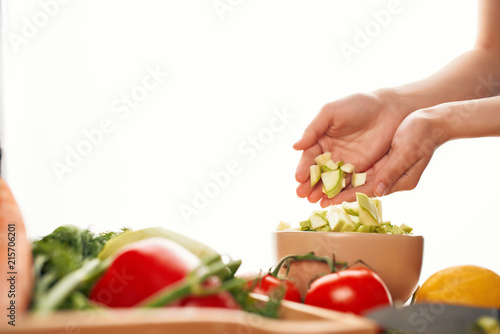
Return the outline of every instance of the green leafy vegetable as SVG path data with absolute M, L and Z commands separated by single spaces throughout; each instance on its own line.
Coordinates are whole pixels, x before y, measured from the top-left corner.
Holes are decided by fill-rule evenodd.
M 130 230 L 124 227 L 120 232 L 109 232 L 94 234 L 89 229 L 82 229 L 75 226 L 67 225 L 58 228 L 48 235 L 33 242 L 35 281 L 34 293 L 31 307 L 32 311 L 39 313 L 48 313 L 55 310 L 79 310 L 95 307 L 87 298 L 91 287 L 96 281 L 111 264 L 113 257 L 98 257 L 105 244 L 112 238 Z M 190 293 L 215 293 L 226 290 L 230 292 L 243 310 L 269 318 L 278 318 L 280 302 L 283 297 L 283 293 L 271 296 L 268 301 L 257 300 L 250 295 L 251 290 L 247 285 L 246 280 L 234 276 L 242 261 L 237 260 L 223 261 L 220 255 L 209 249 L 214 254 L 202 256 L 202 265 L 191 273 L 189 278 L 183 285 L 161 291 L 141 307 L 161 307 Z M 217 277 L 221 280 L 220 285 L 215 289 L 204 291 L 202 283 L 212 277 Z M 188 240 L 188 246 L 207 247 L 182 236 L 182 241 Z
M 95 259 L 107 241 L 113 237 L 130 229 L 124 228 L 119 232 L 106 232 L 95 235 L 89 230 L 70 225 L 65 225 L 58 228 L 48 235 L 39 240 L 33 242 L 33 247 L 35 279 L 34 293 L 31 307 L 36 310 L 69 309 L 83 309 L 91 307 L 85 298 L 81 297 L 87 295 L 96 272 L 103 269 L 103 265 L 100 260 L 95 260 L 93 266 L 87 265 L 89 261 Z

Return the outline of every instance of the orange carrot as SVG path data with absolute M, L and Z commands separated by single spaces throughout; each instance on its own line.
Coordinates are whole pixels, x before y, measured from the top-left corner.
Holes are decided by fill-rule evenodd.
M 33 270 L 31 246 L 27 238 L 24 224 L 20 210 L 9 187 L 4 180 L 0 179 L 0 309 L 1 311 L 0 316 L 5 319 L 6 315 L 17 322 L 17 316 L 22 314 L 28 309 L 31 298 L 33 286 Z

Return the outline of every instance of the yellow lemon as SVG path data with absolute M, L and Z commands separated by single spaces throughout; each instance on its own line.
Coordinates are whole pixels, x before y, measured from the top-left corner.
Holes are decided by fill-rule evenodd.
M 438 302 L 478 307 L 485 307 L 500 308 L 500 276 L 492 271 L 482 267 L 471 265 L 464 265 L 447 268 L 434 274 L 426 280 L 417 293 L 416 302 Z

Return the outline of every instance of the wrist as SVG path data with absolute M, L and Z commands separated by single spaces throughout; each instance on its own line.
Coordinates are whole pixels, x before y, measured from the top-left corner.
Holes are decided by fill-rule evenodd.
M 450 126 L 449 118 L 452 114 L 452 106 L 447 107 L 443 107 L 443 105 L 418 110 L 413 113 L 411 117 L 416 117 L 424 120 L 427 125 L 429 137 L 432 141 L 436 148 L 440 146 L 446 142 L 452 139 L 453 135 L 451 132 L 452 128 Z
M 378 97 L 385 106 L 394 114 L 402 120 L 405 118 L 415 110 L 411 104 L 410 99 L 395 88 L 384 88 L 376 90 L 372 93 Z

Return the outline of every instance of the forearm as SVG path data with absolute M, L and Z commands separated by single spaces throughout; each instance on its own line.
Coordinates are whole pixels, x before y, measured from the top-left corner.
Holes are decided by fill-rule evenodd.
M 434 128 L 441 133 L 443 142 L 456 139 L 495 136 L 500 136 L 500 96 L 487 98 L 458 102 L 444 104 L 428 110 L 428 114 L 434 123 Z
M 446 102 L 459 101 L 483 98 L 498 94 L 500 90 L 500 52 L 493 48 L 476 47 L 472 50 L 458 57 L 439 71 L 424 79 L 397 87 L 380 89 L 374 93 L 381 98 L 405 116 L 416 110 L 426 108 Z
M 380 90 L 375 93 L 395 112 L 402 113 L 403 118 L 413 111 L 447 102 L 477 99 L 497 95 L 500 91 L 500 22 L 498 18 L 500 13 L 500 0 L 479 0 L 478 15 L 478 25 L 476 43 L 474 48 L 458 57 L 436 73 L 422 80 L 398 87 Z

